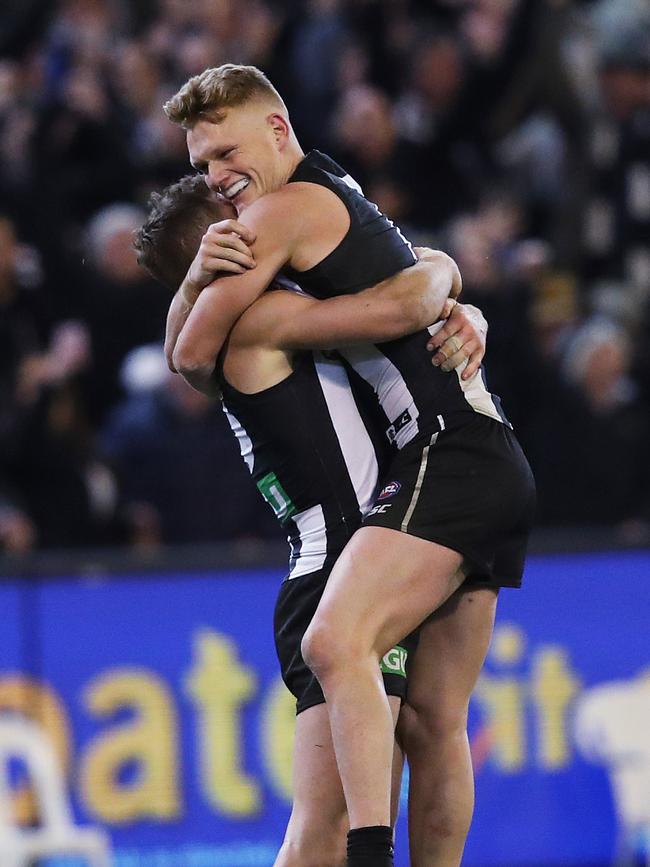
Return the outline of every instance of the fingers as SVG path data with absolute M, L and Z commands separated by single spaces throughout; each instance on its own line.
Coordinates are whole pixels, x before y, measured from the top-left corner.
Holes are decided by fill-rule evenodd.
M 435 353 L 432 358 L 432 363 L 447 373 L 467 361 L 467 365 L 462 373 L 462 380 L 468 380 L 476 373 L 482 362 L 485 351 L 485 330 L 482 326 L 482 317 L 477 321 L 476 315 L 468 315 L 462 305 L 455 305 L 452 309 L 450 316 L 445 323 L 429 340 L 427 348 Z
M 448 319 L 450 316 L 454 307 L 458 302 L 451 298 L 447 298 L 447 300 L 445 301 L 439 318 L 442 320 Z
M 451 335 L 439 349 L 432 361 L 436 366 L 440 366 L 443 371 L 448 372 L 454 369 L 466 360 L 467 357 L 464 342 L 455 335 Z M 436 363 L 436 356 L 441 360 Z
M 212 259 L 211 270 L 215 273 L 220 273 L 224 272 L 236 274 L 244 273 L 254 266 L 248 265 L 244 266 L 235 261 L 231 261 L 226 258 Z
M 219 248 L 237 250 L 244 254 L 251 255 L 250 249 L 246 242 L 234 233 L 207 233 L 202 240 L 203 245 L 214 249 Z
M 461 343 L 461 338 L 457 336 L 452 336 L 442 345 L 432 360 L 433 365 L 440 367 L 445 372 L 450 372 L 467 361 L 467 366 L 461 374 L 464 381 L 472 377 L 479 368 L 484 354 L 482 346 L 472 336 L 465 342 Z
M 256 234 L 248 227 L 236 220 L 232 219 L 227 219 L 210 225 L 206 234 L 215 234 L 219 235 L 228 234 L 235 234 L 247 244 L 253 243 L 256 239 Z
M 466 356 L 463 350 L 460 350 L 452 355 L 439 366 L 445 372 L 450 372 L 458 367 L 466 361 Z
M 230 273 L 242 273 L 249 269 L 254 268 L 256 263 L 248 245 L 255 240 L 255 234 L 247 227 L 235 220 L 229 219 L 210 225 L 202 240 L 200 250 L 200 260 L 202 269 Z
M 241 266 L 245 269 L 250 268 L 254 268 L 256 263 L 254 258 L 246 246 L 241 247 L 237 244 L 221 243 L 221 241 L 216 241 L 204 239 L 201 246 L 201 259 L 204 263 L 210 260 L 217 260 L 223 262 L 228 262 L 237 264 Z M 238 244 L 243 244 L 240 240 Z
M 432 335 L 427 344 L 427 350 L 432 351 L 436 350 L 441 346 L 452 336 L 460 331 L 458 323 L 449 318 L 445 324 L 441 327 Z
M 484 354 L 484 349 L 482 346 L 478 346 L 468 357 L 468 362 L 466 367 L 461 374 L 461 378 L 465 381 L 471 379 L 477 372 L 481 366 Z

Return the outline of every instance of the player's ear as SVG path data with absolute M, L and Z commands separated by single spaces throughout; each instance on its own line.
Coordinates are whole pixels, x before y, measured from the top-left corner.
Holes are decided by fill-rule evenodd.
M 290 129 L 288 121 L 280 113 L 273 113 L 266 118 L 271 128 L 276 144 L 280 150 L 289 139 Z

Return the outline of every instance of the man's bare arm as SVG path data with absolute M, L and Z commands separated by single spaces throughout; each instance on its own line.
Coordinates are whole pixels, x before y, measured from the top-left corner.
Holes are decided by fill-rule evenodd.
M 255 234 L 247 227 L 234 219 L 227 219 L 211 225 L 203 238 L 198 252 L 181 286 L 172 300 L 167 317 L 165 339 L 165 354 L 168 365 L 172 371 L 176 372 L 173 362 L 173 355 L 178 338 L 200 293 L 204 287 L 214 280 L 216 274 L 240 274 L 256 266 L 248 245 L 255 241 Z
M 263 197 L 245 212 L 248 225 L 258 236 L 253 251 L 258 266 L 247 274 L 217 279 L 201 292 L 178 336 L 172 358 L 173 366 L 196 388 L 205 391 L 213 376 L 217 357 L 232 325 L 271 281 L 277 271 L 295 254 L 304 261 L 304 252 L 316 238 L 331 236 L 328 202 L 314 209 L 312 197 L 297 189 L 288 192 L 286 186 L 283 191 Z M 343 296 L 320 303 L 328 307 L 314 307 L 305 323 L 291 323 L 291 317 L 275 317 L 272 324 L 279 323 L 288 331 L 274 336 L 275 345 L 290 348 L 321 346 L 339 346 L 347 342 L 382 341 L 413 332 L 438 318 L 445 298 L 450 294 L 456 295 L 460 288 L 460 278 L 453 262 L 442 253 L 432 254 L 436 258 L 437 282 L 432 280 L 433 269 L 425 280 L 425 271 L 407 269 L 374 289 L 377 294 L 369 298 L 361 292 L 356 296 Z
M 445 253 L 437 252 L 427 262 L 423 261 L 400 272 L 388 280 L 356 294 L 339 296 L 322 301 L 298 296 L 284 290 L 274 292 L 259 300 L 247 315 L 247 334 L 251 342 L 281 349 L 329 349 L 357 343 L 376 343 L 390 341 L 418 331 L 438 319 L 452 288 L 459 281 L 457 265 Z
M 300 191 L 295 191 L 288 185 L 280 190 L 262 197 L 245 211 L 246 226 L 258 237 L 251 249 L 257 266 L 245 273 L 218 278 L 201 291 L 178 336 L 172 355 L 172 366 L 194 386 L 201 391 L 213 376 L 217 358 L 233 325 L 241 315 L 262 293 L 285 263 L 290 261 L 296 247 L 311 228 L 308 211 Z
M 186 295 L 183 290 L 183 286 L 181 286 L 174 296 L 170 305 L 167 316 L 166 323 L 164 347 L 165 357 L 169 368 L 174 373 L 178 372 L 173 361 L 173 354 L 179 336 L 184 326 L 198 296 L 199 292 L 191 303 L 186 300 Z

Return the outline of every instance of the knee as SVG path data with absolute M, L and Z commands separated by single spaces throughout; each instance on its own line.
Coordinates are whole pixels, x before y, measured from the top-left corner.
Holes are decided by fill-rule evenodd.
M 317 678 L 322 686 L 354 677 L 361 671 L 373 673 L 378 670 L 380 658 L 372 646 L 371 636 L 365 634 L 362 630 L 342 629 L 330 618 L 319 618 L 317 613 L 303 637 L 301 650 L 304 661 Z
M 399 736 L 408 752 L 420 748 L 438 744 L 442 741 L 450 741 L 455 739 L 464 740 L 467 735 L 467 720 L 468 706 L 466 702 L 456 703 L 443 700 L 422 704 L 406 705 L 402 710 L 399 727 Z
M 329 627 L 327 623 L 320 621 L 316 616 L 307 630 L 302 640 L 301 649 L 302 655 L 306 664 L 321 682 L 335 671 L 345 657 L 346 653 L 342 640 L 336 633 L 335 629 Z

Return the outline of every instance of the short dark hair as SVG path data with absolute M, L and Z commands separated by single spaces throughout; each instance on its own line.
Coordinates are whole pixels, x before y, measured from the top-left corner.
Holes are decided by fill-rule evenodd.
M 138 263 L 156 279 L 174 291 L 180 286 L 199 247 L 202 238 L 211 223 L 236 216 L 234 208 L 229 202 L 209 189 L 203 175 L 187 175 L 161 192 L 153 192 L 149 198 L 147 219 L 134 235 L 134 246 L 138 254 Z

